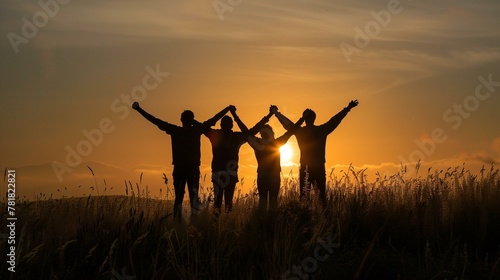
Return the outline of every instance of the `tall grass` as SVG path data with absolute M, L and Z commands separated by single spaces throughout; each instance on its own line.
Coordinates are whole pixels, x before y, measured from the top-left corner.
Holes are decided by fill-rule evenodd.
M 475 175 L 460 167 L 443 170 L 430 170 L 422 177 L 417 164 L 416 178 L 408 177 L 404 166 L 400 172 L 389 177 L 378 176 L 374 183 L 367 182 L 364 170 L 356 171 L 351 167 L 337 175 L 329 173 L 327 209 L 323 209 L 313 190 L 310 200 L 299 202 L 298 197 L 298 180 L 289 176 L 283 179 L 279 208 L 274 212 L 262 213 L 257 210 L 258 200 L 255 190 L 247 195 L 237 194 L 233 211 L 214 218 L 210 202 L 212 190 L 202 181 L 200 192 L 204 205 L 195 221 L 173 222 L 171 201 L 151 197 L 148 189 L 142 186 L 142 176 L 138 183 L 125 182 L 125 196 L 94 196 L 54 199 L 41 194 L 36 201 L 18 201 L 17 252 L 18 267 L 15 274 L 7 273 L 6 254 L 2 254 L 2 279 L 125 279 L 126 274 L 140 279 L 281 279 L 285 273 L 313 255 L 319 240 L 328 238 L 342 245 L 307 276 L 311 279 L 500 279 L 500 171 L 492 167 Z M 166 188 L 159 198 L 173 198 L 166 179 Z M 4 239 L 1 247 L 8 247 Z M 2 211 L 2 222 L 7 214 Z

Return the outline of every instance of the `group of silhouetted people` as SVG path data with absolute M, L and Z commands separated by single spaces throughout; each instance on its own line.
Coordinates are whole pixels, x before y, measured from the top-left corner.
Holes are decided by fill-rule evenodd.
M 226 107 L 210 119 L 201 123 L 196 120 L 192 111 L 186 110 L 181 115 L 182 127 L 158 119 L 141 108 L 137 102 L 133 103 L 132 108 L 138 111 L 141 115 L 171 136 L 172 140 L 173 176 L 175 194 L 174 209 L 174 219 L 180 222 L 185 188 L 187 183 L 191 207 L 192 218 L 196 218 L 200 205 L 198 193 L 200 177 L 200 138 L 203 133 L 211 142 L 213 155 L 211 164 L 212 174 L 211 179 L 214 189 L 214 212 L 217 217 L 220 212 L 223 199 L 227 211 L 232 211 L 232 202 L 236 185 L 238 181 L 238 170 L 239 150 L 242 145 L 248 142 L 253 149 L 258 163 L 257 172 L 257 186 L 259 194 L 259 208 L 263 210 L 267 209 L 268 200 L 270 209 L 277 209 L 281 178 L 280 147 L 284 145 L 292 135 L 296 136 L 300 151 L 300 196 L 302 200 L 314 185 L 319 191 L 319 198 L 323 206 L 326 206 L 326 185 L 325 154 L 326 138 L 340 123 L 350 110 L 358 105 L 358 100 L 353 100 L 341 111 L 324 124 L 319 126 L 313 125 L 316 117 L 314 110 L 306 109 L 300 119 L 294 123 L 277 110 L 277 106 L 271 105 L 268 114 L 261 119 L 256 125 L 249 129 L 241 120 L 236 112 L 236 107 L 232 105 Z M 273 130 L 267 123 L 274 114 L 287 131 L 281 137 L 275 138 Z M 233 119 L 241 131 L 233 131 Z M 221 129 L 212 129 L 219 120 Z M 233 118 L 226 115 L 229 111 Z M 254 135 L 260 132 L 260 138 Z

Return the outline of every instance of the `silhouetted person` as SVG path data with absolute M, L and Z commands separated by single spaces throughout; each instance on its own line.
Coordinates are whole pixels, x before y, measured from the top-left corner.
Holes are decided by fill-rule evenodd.
M 239 181 L 237 173 L 238 169 L 239 151 L 240 147 L 248 140 L 248 136 L 256 134 L 261 129 L 263 125 L 267 123 L 272 114 L 271 112 L 255 125 L 255 126 L 248 130 L 236 113 L 236 108 L 230 105 L 230 111 L 235 121 L 243 132 L 236 132 L 232 130 L 233 126 L 233 121 L 231 117 L 225 115 L 221 120 L 221 129 L 214 129 L 210 128 L 205 134 L 211 142 L 212 146 L 213 157 L 211 165 L 212 169 L 212 180 L 214 187 L 214 193 L 215 197 L 214 206 L 216 216 L 220 211 L 221 206 L 224 197 L 226 211 L 232 211 L 232 201 L 236 184 Z
M 305 126 L 298 129 L 294 133 L 296 137 L 300 151 L 300 198 L 303 199 L 310 190 L 312 184 L 319 189 L 319 198 L 323 205 L 326 206 L 326 181 L 325 158 L 325 149 L 327 136 L 337 127 L 350 110 L 358 105 L 358 100 L 353 100 L 341 111 L 324 124 L 319 126 L 314 125 L 316 115 L 314 111 L 310 109 L 306 109 L 303 113 L 303 118 L 306 124 Z M 290 129 L 292 125 L 291 121 L 277 111 L 276 116 L 286 130 Z
M 218 113 L 212 118 L 203 123 L 197 122 L 194 118 L 194 112 L 187 110 L 181 114 L 181 119 L 182 126 L 175 125 L 156 118 L 148 113 L 140 107 L 138 102 L 134 102 L 132 108 L 136 110 L 146 119 L 157 126 L 161 130 L 171 135 L 172 143 L 173 175 L 173 183 L 175 192 L 174 211 L 174 219 L 180 222 L 182 214 L 182 203 L 185 191 L 185 186 L 187 182 L 191 208 L 191 217 L 195 219 L 199 209 L 199 199 L 198 195 L 200 174 L 199 170 L 201 153 L 200 152 L 200 138 L 202 134 L 207 132 L 213 125 L 229 111 L 229 106 Z
M 297 122 L 290 127 L 288 131 L 284 133 L 281 137 L 276 138 L 272 127 L 266 124 L 260 131 L 260 138 L 251 135 L 248 142 L 254 150 L 258 165 L 257 170 L 257 186 L 259 194 L 259 210 L 266 210 L 269 198 L 269 209 L 274 210 L 277 208 L 280 185 L 281 163 L 280 147 L 284 145 L 293 134 L 295 130 L 299 128 L 303 122 L 303 118 L 300 118 Z M 277 107 L 272 113 L 277 113 Z

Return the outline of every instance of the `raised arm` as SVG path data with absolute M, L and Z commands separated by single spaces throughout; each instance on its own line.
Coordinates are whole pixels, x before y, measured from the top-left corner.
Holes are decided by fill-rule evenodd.
M 293 125 L 294 125 L 292 121 L 286 117 L 280 112 L 276 111 L 275 114 L 275 115 L 279 121 L 286 130 L 288 130 L 292 129 Z
M 209 127 L 214 126 L 217 122 L 218 121 L 233 107 L 235 106 L 231 105 L 226 107 L 219 112 L 210 119 L 204 122 L 203 124 L 208 126 Z
M 236 107 L 232 106 L 230 109 L 230 111 L 232 115 L 234 120 L 237 124 L 240 129 L 243 133 L 247 133 L 248 131 L 248 130 L 247 126 L 243 123 L 239 117 L 236 112 Z
M 252 136 L 258 133 L 262 128 L 269 120 L 270 118 L 273 114 L 273 112 L 277 111 L 277 107 L 273 105 L 271 105 L 269 111 L 269 113 L 265 116 L 253 127 L 248 130 L 247 134 L 248 136 Z
M 169 123 L 159 119 L 150 114 L 140 107 L 140 106 L 138 102 L 134 102 L 132 105 L 132 108 L 137 111 L 146 119 L 160 128 L 160 129 L 165 130 L 169 128 L 171 126 L 175 126 Z
M 356 107 L 359 103 L 357 100 L 352 100 L 348 105 L 348 106 L 334 116 L 326 123 L 321 126 L 325 129 L 326 133 L 331 133 L 340 123 L 343 119 L 349 112 L 352 108 Z
M 292 125 L 291 129 L 287 130 L 283 135 L 277 138 L 276 137 L 276 142 L 279 146 L 283 146 L 295 132 L 303 123 L 304 121 L 305 120 L 301 117 L 296 123 Z

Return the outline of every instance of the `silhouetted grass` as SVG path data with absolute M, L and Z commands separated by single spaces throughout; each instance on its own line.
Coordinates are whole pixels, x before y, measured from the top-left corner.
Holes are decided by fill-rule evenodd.
M 314 267 L 309 267 L 312 279 L 500 279 L 500 174 L 498 169 L 482 170 L 478 176 L 458 167 L 439 171 L 428 170 L 424 177 L 407 178 L 404 167 L 402 171 L 390 177 L 378 177 L 374 183 L 367 183 L 363 171 L 345 170 L 340 177 L 331 174 L 328 182 L 329 198 L 327 209 L 322 209 L 316 199 L 298 202 L 298 179 L 284 178 L 279 208 L 273 213 L 257 212 L 258 199 L 254 192 L 248 195 L 235 197 L 234 212 L 221 214 L 218 220 L 214 219 L 210 202 L 212 190 L 202 185 L 200 192 L 204 205 L 196 221 L 173 223 L 171 202 L 164 199 L 151 198 L 148 190 L 137 184 L 125 182 L 126 196 L 94 196 L 59 199 L 51 199 L 41 194 L 36 201 L 17 201 L 17 266 L 15 274 L 7 273 L 6 254 L 2 254 L 2 279 L 127 279 L 123 275 L 132 275 L 139 279 L 279 279 L 314 255 L 319 240 L 328 240 L 341 244 Z M 301 279 L 296 275 L 288 274 L 284 279 Z M 173 197 L 167 186 L 163 196 Z M 7 248 L 6 241 L 2 240 L 2 247 Z M 7 213 L 1 212 L 3 222 Z

